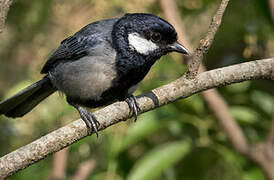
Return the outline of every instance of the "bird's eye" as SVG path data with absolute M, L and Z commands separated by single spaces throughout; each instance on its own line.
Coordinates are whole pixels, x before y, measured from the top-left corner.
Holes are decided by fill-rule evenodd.
M 159 33 L 153 33 L 151 37 L 151 40 L 154 42 L 159 42 L 161 39 L 161 34 Z

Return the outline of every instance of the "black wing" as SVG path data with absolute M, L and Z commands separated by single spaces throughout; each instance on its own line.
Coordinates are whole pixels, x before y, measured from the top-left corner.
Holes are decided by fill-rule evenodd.
M 50 57 L 47 61 L 43 68 L 42 67 L 41 73 L 46 73 L 60 60 L 76 60 L 82 57 L 92 53 L 91 50 L 93 48 L 100 43 L 106 39 L 104 38 L 110 38 L 111 33 L 113 25 L 118 19 L 106 19 L 108 20 L 103 20 L 92 23 L 84 27 L 79 31 L 72 36 L 69 37 L 61 42 L 61 44 L 57 49 Z
M 88 54 L 89 53 L 89 49 L 96 45 L 96 44 L 100 43 L 100 39 L 96 37 L 98 37 L 98 33 L 95 33 L 90 35 L 84 34 L 86 35 L 78 35 L 82 33 L 78 33 L 74 35 L 69 37 L 61 42 L 61 44 L 57 49 L 50 57 L 47 61 L 43 68 L 42 67 L 41 73 L 47 73 L 54 65 L 59 60 L 72 60 L 70 59 L 76 60 Z

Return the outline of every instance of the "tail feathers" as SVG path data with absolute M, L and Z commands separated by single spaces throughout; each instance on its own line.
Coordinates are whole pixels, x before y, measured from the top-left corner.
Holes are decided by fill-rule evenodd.
M 38 104 L 47 97 L 56 91 L 56 90 L 52 85 L 49 79 L 49 78 L 46 77 L 41 80 L 35 83 L 20 91 L 16 94 L 6 100 L 2 102 L 0 102 L 0 115 L 3 114 L 8 117 L 12 117 L 13 118 L 18 117 L 22 117 L 23 116 L 30 111 Z

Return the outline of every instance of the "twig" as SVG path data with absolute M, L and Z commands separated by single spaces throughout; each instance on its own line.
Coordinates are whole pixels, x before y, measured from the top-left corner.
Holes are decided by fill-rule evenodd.
M 274 145 L 274 114 L 273 112 L 272 119 L 272 120 L 270 132 L 268 137 L 268 141 L 272 141 L 273 143 L 273 147 Z
M 274 180 L 274 138 L 274 113 L 272 116 L 272 121 L 270 131 L 268 137 L 265 142 L 259 144 L 253 147 L 252 147 L 250 155 L 252 159 L 258 163 L 263 169 L 267 176 L 269 180 Z
M 219 94 L 216 89 L 212 89 L 205 91 L 201 92 L 205 100 L 208 104 L 210 109 L 212 110 L 216 117 L 218 121 L 228 136 L 235 150 L 241 153 L 247 157 L 258 163 L 262 168 L 269 180 L 270 179 L 274 179 L 274 170 L 273 172 L 274 164 L 274 116 L 273 114 L 272 126 L 267 141 L 259 144 L 255 146 L 249 146 L 248 142 L 241 129 L 229 112 L 227 104 L 223 98 Z M 179 24 L 182 24 L 181 20 L 176 13 L 177 9 L 176 5 L 173 0 L 170 0 L 169 3 L 165 3 L 168 1 L 162 0 L 161 1 L 162 8 L 166 17 L 168 21 L 172 22 L 176 29 L 183 29 Z M 183 37 L 187 37 L 183 30 L 178 32 L 179 36 Z M 204 72 L 205 68 L 201 64 L 201 71 Z M 273 0 L 269 0 L 274 6 Z M 271 73 L 274 74 L 274 68 Z M 175 23 L 180 23 L 176 25 Z M 272 74 L 272 79 L 274 76 Z
M 96 164 L 95 160 L 91 159 L 86 161 L 85 161 L 80 164 L 75 174 L 72 179 L 73 180 L 83 180 L 87 179 L 87 178 L 93 170 Z
M 269 180 L 274 180 L 274 170 L 273 172 L 274 164 L 274 115 L 273 113 L 272 119 L 272 123 L 268 137 L 265 141 L 254 146 L 252 146 L 249 150 L 249 154 L 246 156 L 248 157 L 257 163 L 261 166 L 266 175 Z
M 67 160 L 69 151 L 69 149 L 68 147 L 56 152 L 53 156 L 53 165 L 51 173 L 51 175 L 50 179 L 53 180 L 61 180 L 65 179 L 66 175 Z
M 229 112 L 227 104 L 223 98 L 219 94 L 215 89 L 205 91 L 201 92 L 206 102 L 208 103 L 209 107 L 213 112 L 217 118 L 218 121 L 228 136 L 235 150 L 241 153 L 247 157 L 258 163 L 262 168 L 269 180 L 270 179 L 274 179 L 274 170 L 273 172 L 274 164 L 274 114 L 273 117 L 272 124 L 268 138 L 266 141 L 254 146 L 250 146 L 248 142 L 241 129 Z M 173 25 L 178 29 L 183 28 L 178 24 L 183 24 L 176 13 L 177 9 L 176 5 L 173 0 L 171 0 L 167 3 L 165 0 L 161 0 L 162 8 L 166 17 L 168 21 L 173 22 Z M 274 0 L 269 0 L 270 8 L 273 16 L 274 4 Z M 179 36 L 183 37 L 187 37 L 183 30 L 178 32 Z M 201 72 L 205 71 L 205 69 L 201 64 Z M 271 73 L 274 74 L 274 68 Z
M 200 74 L 194 80 L 189 80 L 182 77 L 164 86 L 157 88 L 146 94 L 137 97 L 137 101 L 140 107 L 140 113 L 145 112 L 172 102 L 179 99 L 188 97 L 194 94 L 208 89 L 253 79 L 274 79 L 272 72 L 274 68 L 274 58 L 272 59 L 266 59 L 249 62 L 208 71 Z M 88 135 L 85 123 L 80 119 L 75 121 L 44 136 L 35 141 L 12 152 L 0 158 L 0 179 L 11 175 L 20 170 L 25 168 L 34 163 L 44 158 L 48 155 L 61 149 L 83 138 Z M 126 102 L 117 102 L 99 110 L 94 113 L 95 118 L 100 122 L 99 131 L 100 131 L 112 125 L 125 120 L 132 116 Z
M 213 89 L 205 91 L 201 92 L 201 93 L 205 100 L 208 104 L 210 109 L 212 110 L 221 126 L 228 135 L 231 142 L 234 148 L 239 152 L 244 153 L 246 152 L 248 148 L 248 144 L 246 139 L 242 131 L 239 126 L 229 112 L 229 109 L 226 102 L 218 92 L 216 89 Z M 170 0 L 168 1 L 164 0 L 160 0 L 162 9 L 167 20 L 173 24 L 178 34 L 180 40 L 180 37 L 184 37 L 183 43 L 188 45 L 189 49 L 190 48 L 192 47 L 185 37 L 188 37 L 185 32 L 182 25 L 183 24 L 181 19 L 178 13 L 178 9 L 176 5 L 174 0 Z M 201 71 L 203 72 L 205 71 L 205 67 L 201 64 Z
M 202 61 L 204 55 L 208 50 L 212 43 L 216 33 L 221 23 L 223 14 L 224 14 L 226 8 L 229 1 L 230 0 L 222 0 L 221 4 L 220 4 L 219 8 L 214 16 L 207 32 L 206 37 L 201 40 L 199 46 L 196 50 L 193 56 L 193 58 L 188 65 L 188 69 L 186 73 L 186 78 L 188 79 L 192 79 L 196 77 L 197 76 L 199 67 Z
M 268 0 L 269 8 L 272 20 L 273 23 L 274 21 L 274 0 Z
M 190 42 L 187 35 L 184 30 L 182 21 L 181 20 L 177 6 L 174 0 L 160 0 L 160 2 L 165 18 L 173 25 L 177 32 L 179 41 L 180 42 L 191 52 L 193 51 L 193 47 Z
M 213 90 L 209 90 L 202 92 L 203 96 L 209 107 L 214 113 L 218 121 L 222 128 L 228 136 L 229 139 L 233 146 L 235 150 L 243 154 L 247 153 L 248 151 L 249 146 L 245 136 L 239 126 L 229 112 L 227 104 L 220 95 L 216 91 L 216 90 L 211 89 Z
M 5 21 L 9 10 L 11 3 L 12 5 L 13 0 L 1 0 L 0 3 L 0 34 L 3 30 L 5 25 Z

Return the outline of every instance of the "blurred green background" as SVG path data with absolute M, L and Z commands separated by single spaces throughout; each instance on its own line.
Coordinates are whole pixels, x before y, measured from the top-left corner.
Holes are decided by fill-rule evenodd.
M 234 151 L 226 135 L 217 123 L 216 119 L 200 95 L 198 94 L 184 99 L 141 115 L 136 123 L 131 120 L 111 127 L 99 133 L 99 139 L 94 136 L 88 137 L 70 146 L 66 165 L 65 178 L 70 179 L 74 177 L 80 165 L 87 161 L 92 162 L 94 167 L 90 169 L 88 179 L 112 179 L 116 180 L 125 179 L 164 179 L 171 180 L 180 179 L 193 180 L 206 179 L 235 180 L 239 179 L 250 180 L 260 180 L 266 178 L 259 166 Z M 16 0 L 12 5 L 7 18 L 5 31 L 0 36 L 0 100 L 4 99 L 42 77 L 39 72 L 46 60 L 64 38 L 72 34 L 88 23 L 105 18 L 119 17 L 128 12 L 148 12 L 164 17 L 158 0 L 80 0 L 56 0 L 38 1 Z M 213 44 L 204 60 L 206 67 L 210 69 L 274 56 L 274 30 L 268 0 L 231 0 Z M 274 82 L 260 80 L 250 81 L 219 88 L 219 91 L 228 102 L 232 114 L 240 125 L 251 144 L 257 143 L 264 140 L 268 133 L 274 108 Z M 47 99 L 31 112 L 21 119 L 9 119 L 0 116 L 0 157 L 80 117 L 78 113 L 66 103 L 63 96 L 57 93 Z M 221 0 L 176 0 L 183 21 L 185 30 L 193 46 L 196 47 L 200 39 L 206 32 L 211 18 L 219 4 Z M 186 68 L 181 61 L 180 57 L 167 55 L 156 63 L 135 94 L 141 94 L 172 81 L 184 74 Z M 12 176 L 8 179 L 28 180 L 32 179 L 47 179 L 52 178 L 53 155 Z

